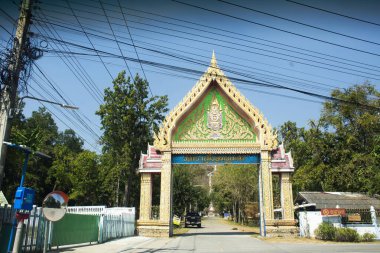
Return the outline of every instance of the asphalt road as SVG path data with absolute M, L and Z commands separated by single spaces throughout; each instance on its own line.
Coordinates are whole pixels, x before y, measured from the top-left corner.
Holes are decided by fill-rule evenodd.
M 185 252 L 207 253 L 222 252 L 237 252 L 270 253 L 319 253 L 350 252 L 348 253 L 369 252 L 380 252 L 380 243 L 371 244 L 357 243 L 342 244 L 342 243 L 337 244 L 331 243 L 327 244 L 317 243 L 277 243 L 262 241 L 254 237 L 249 233 L 232 230 L 232 226 L 226 224 L 215 218 L 202 219 L 202 228 L 190 228 L 188 233 L 172 238 L 162 239 L 164 238 L 151 238 L 137 237 L 127 238 L 97 245 L 65 249 L 60 250 L 60 252 L 71 252 L 82 253 L 86 252 L 93 253 L 113 252 L 117 253 L 158 252 L 162 253 Z

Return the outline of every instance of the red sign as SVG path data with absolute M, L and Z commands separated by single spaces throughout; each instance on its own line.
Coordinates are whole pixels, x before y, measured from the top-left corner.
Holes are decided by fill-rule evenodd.
M 342 208 L 323 208 L 322 210 L 321 208 L 321 212 L 322 216 L 346 216 L 346 209 Z

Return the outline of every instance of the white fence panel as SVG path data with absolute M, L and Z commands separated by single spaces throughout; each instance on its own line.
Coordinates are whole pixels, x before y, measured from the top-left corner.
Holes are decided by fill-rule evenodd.
M 115 207 L 117 208 L 107 208 L 104 212 L 101 218 L 100 223 L 100 229 L 99 242 L 103 242 L 107 241 L 111 239 L 132 236 L 135 234 L 135 208 L 121 208 Z

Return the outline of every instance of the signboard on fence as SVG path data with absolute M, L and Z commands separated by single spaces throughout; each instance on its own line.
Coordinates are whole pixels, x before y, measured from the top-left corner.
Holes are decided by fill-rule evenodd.
M 354 213 L 356 214 L 349 214 L 348 217 L 348 221 L 353 222 L 361 222 L 361 215 L 358 213 Z
M 346 209 L 342 208 L 322 208 L 321 211 L 322 216 L 342 216 L 342 217 L 346 216 Z

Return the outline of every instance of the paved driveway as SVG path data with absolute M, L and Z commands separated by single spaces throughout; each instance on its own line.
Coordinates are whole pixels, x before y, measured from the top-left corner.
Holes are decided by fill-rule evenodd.
M 110 242 L 104 244 L 74 248 L 60 250 L 60 252 L 69 252 L 82 253 L 86 252 L 93 253 L 118 252 L 116 253 L 143 252 L 158 252 L 162 253 L 175 252 L 194 252 L 198 253 L 229 252 L 280 253 L 287 253 L 291 252 L 300 253 L 318 253 L 349 252 L 353 253 L 364 252 L 380 252 L 380 243 L 372 244 L 352 244 L 336 244 L 306 243 L 266 242 L 253 237 L 251 233 L 243 232 L 232 230 L 232 226 L 226 224 L 217 219 L 210 219 L 202 220 L 202 228 L 190 228 L 188 233 L 173 238 L 163 239 L 159 238 L 157 239 L 138 237 L 127 238 Z

